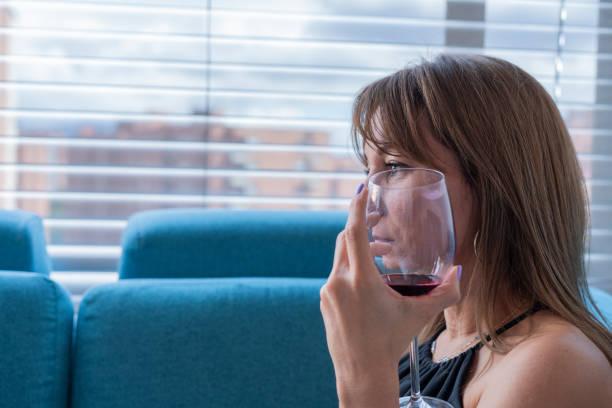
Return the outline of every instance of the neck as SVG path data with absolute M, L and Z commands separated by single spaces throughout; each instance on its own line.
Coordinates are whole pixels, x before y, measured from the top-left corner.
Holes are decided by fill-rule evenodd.
M 477 295 L 480 289 L 479 283 L 482 280 L 477 276 L 472 276 L 472 270 L 469 270 L 463 275 L 469 279 L 464 279 L 461 284 L 462 299 L 456 304 L 444 310 L 444 315 L 447 334 L 451 339 L 472 338 L 478 335 L 478 324 L 476 320 L 478 305 Z M 497 328 L 515 316 L 525 311 L 524 307 L 516 308 L 509 307 L 510 303 L 515 304 L 523 302 L 495 302 L 493 321 Z M 507 299 L 507 297 L 499 293 L 498 299 Z
M 478 330 L 475 318 L 476 306 L 476 302 L 473 297 L 463 296 L 460 302 L 444 310 L 444 317 L 448 334 L 451 338 L 460 337 L 474 337 L 477 333 Z

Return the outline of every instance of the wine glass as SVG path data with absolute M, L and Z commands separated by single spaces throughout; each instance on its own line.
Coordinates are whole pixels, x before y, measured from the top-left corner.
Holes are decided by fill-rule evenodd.
M 416 296 L 425 295 L 439 285 L 452 264 L 454 253 L 454 234 L 451 210 L 444 176 L 440 171 L 418 168 L 402 168 L 376 173 L 369 178 L 366 216 L 370 240 L 370 247 L 381 276 L 390 287 L 404 296 Z M 435 398 L 421 396 L 420 392 L 417 338 L 413 338 L 410 345 L 411 396 L 402 398 L 403 407 L 414 408 L 440 407 L 453 408 L 448 402 Z

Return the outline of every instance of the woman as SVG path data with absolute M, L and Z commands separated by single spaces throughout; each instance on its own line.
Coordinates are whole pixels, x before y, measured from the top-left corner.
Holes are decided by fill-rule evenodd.
M 454 221 L 456 241 L 455 267 L 441 286 L 423 297 L 402 297 L 385 285 L 378 275 L 370 253 L 364 217 L 366 190 L 361 185 L 352 203 L 346 228 L 337 239 L 334 265 L 328 281 L 321 291 L 321 305 L 329 347 L 336 373 L 340 407 L 398 407 L 398 397 L 410 394 L 408 362 L 405 354 L 411 338 L 420 332 L 422 343 L 419 349 L 422 394 L 444 398 L 457 407 L 612 407 L 612 335 L 589 311 L 585 303 L 590 302 L 583 262 L 587 218 L 584 185 L 572 142 L 554 102 L 534 78 L 509 62 L 485 56 L 440 55 L 437 59 L 401 71 L 368 85 L 356 99 L 353 116 L 353 134 L 356 148 L 369 174 L 400 167 L 426 167 L 438 169 L 446 175 Z

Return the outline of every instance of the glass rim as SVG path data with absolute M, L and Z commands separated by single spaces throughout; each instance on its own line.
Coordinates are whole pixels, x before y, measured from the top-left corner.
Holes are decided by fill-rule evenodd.
M 445 183 L 446 176 L 441 171 L 427 168 L 411 167 L 403 167 L 401 168 L 381 171 L 373 174 L 368 178 L 368 189 L 374 187 L 380 189 L 395 189 L 416 190 L 429 187 L 434 186 L 441 183 Z M 374 178 L 385 173 L 397 172 L 399 171 L 408 171 L 412 172 L 417 171 L 421 171 L 438 175 L 440 179 L 434 182 L 419 186 L 399 187 L 382 186 L 382 185 L 374 183 Z

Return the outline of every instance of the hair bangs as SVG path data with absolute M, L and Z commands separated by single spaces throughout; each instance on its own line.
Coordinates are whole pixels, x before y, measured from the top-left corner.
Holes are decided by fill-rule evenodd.
M 352 137 L 353 147 L 357 156 L 364 166 L 368 166 L 364 151 L 366 144 L 387 155 L 397 155 L 409 158 L 415 162 L 434 168 L 437 164 L 426 139 L 420 130 L 426 126 L 431 130 L 431 122 L 417 75 L 413 69 L 405 69 L 392 75 L 381 79 L 365 87 L 358 95 L 353 106 Z

